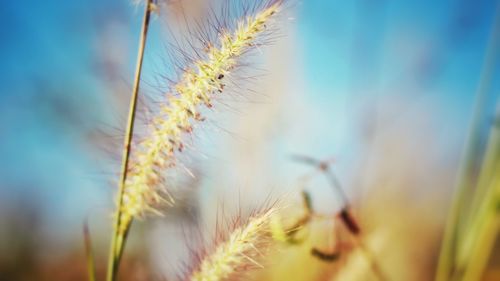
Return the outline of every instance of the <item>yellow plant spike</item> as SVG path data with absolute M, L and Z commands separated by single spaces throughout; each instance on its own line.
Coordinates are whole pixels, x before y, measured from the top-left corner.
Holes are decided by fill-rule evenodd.
M 258 247 L 266 238 L 270 238 L 268 226 L 271 217 L 274 213 L 275 209 L 270 210 L 258 216 L 252 217 L 247 224 L 234 230 L 230 235 L 227 240 L 218 246 L 212 254 L 204 258 L 198 270 L 193 273 L 189 279 L 191 281 L 219 281 L 227 278 L 237 271 L 238 267 L 250 263 L 261 267 L 252 257 L 259 253 Z
M 207 58 L 195 62 L 191 68 L 185 71 L 180 80 L 174 87 L 175 93 L 169 93 L 168 104 L 161 106 L 159 115 L 153 118 L 151 135 L 134 148 L 130 169 L 125 184 L 122 207 L 120 205 L 120 218 L 119 233 L 125 232 L 133 218 L 154 210 L 154 206 L 163 201 L 173 203 L 173 199 L 169 195 L 168 200 L 164 200 L 158 191 L 164 170 L 174 164 L 174 151 L 183 149 L 182 137 L 183 133 L 192 131 L 192 122 L 201 120 L 199 108 L 202 104 L 211 107 L 211 99 L 215 93 L 223 91 L 224 85 L 221 80 L 236 66 L 238 58 L 251 47 L 257 36 L 266 29 L 266 24 L 279 8 L 281 0 L 256 14 L 240 21 L 233 33 L 223 32 L 219 37 L 219 47 L 210 45 L 207 49 Z

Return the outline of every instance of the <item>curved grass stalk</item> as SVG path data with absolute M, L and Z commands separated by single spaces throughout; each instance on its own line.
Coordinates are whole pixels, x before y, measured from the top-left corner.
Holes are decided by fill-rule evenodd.
M 183 151 L 182 137 L 184 133 L 190 133 L 193 129 L 192 122 L 203 120 L 198 110 L 202 105 L 212 107 L 211 101 L 214 94 L 223 92 L 224 88 L 223 78 L 237 66 L 239 58 L 250 49 L 255 47 L 254 43 L 258 36 L 266 30 L 266 25 L 281 6 L 281 0 L 272 1 L 265 8 L 254 15 L 240 20 L 232 34 L 228 31 L 222 31 L 218 38 L 219 42 L 207 42 L 206 58 L 195 61 L 191 67 L 185 70 L 180 80 L 173 88 L 174 93 L 170 93 L 167 104 L 161 106 L 159 112 L 152 122 L 150 135 L 135 147 L 133 158 L 130 154 L 130 149 L 133 132 L 136 107 L 143 57 L 149 23 L 150 15 L 155 6 L 152 0 L 147 1 L 141 36 L 133 93 L 131 102 L 123 156 L 122 171 L 118 196 L 116 213 L 108 266 L 107 281 L 114 281 L 129 229 L 134 219 L 150 212 L 158 212 L 155 208 L 158 203 L 165 202 L 173 203 L 173 199 L 169 195 L 166 201 L 158 191 L 163 179 L 162 174 L 165 169 L 175 164 L 174 150 Z
M 157 190 L 163 180 L 162 172 L 175 164 L 174 152 L 183 150 L 182 136 L 187 133 L 191 133 L 193 129 L 192 122 L 204 120 L 199 112 L 199 108 L 203 105 L 211 108 L 213 95 L 224 91 L 223 79 L 238 64 L 238 59 L 249 49 L 254 47 L 253 43 L 259 34 L 266 30 L 266 24 L 272 16 L 277 12 L 280 2 L 273 5 L 256 14 L 239 22 L 234 33 L 224 32 L 219 36 L 219 44 L 208 44 L 207 53 L 207 58 L 196 61 L 191 68 L 185 70 L 180 80 L 174 87 L 175 95 L 171 93 L 168 99 L 168 103 L 161 106 L 158 114 L 154 117 L 151 125 L 152 131 L 148 137 L 138 145 L 133 162 L 125 183 L 123 202 L 120 206 L 120 220 L 119 231 L 125 231 L 130 221 L 135 217 L 140 216 L 148 212 L 154 212 L 156 204 L 165 201 Z M 169 195 L 167 201 L 173 204 L 173 200 Z
M 468 256 L 465 258 L 466 262 L 463 266 L 463 274 L 461 280 L 470 281 L 480 280 L 484 273 L 494 247 L 494 244 L 500 231 L 500 213 L 499 209 L 500 201 L 500 177 L 497 173 L 488 185 L 488 190 L 482 199 L 479 209 L 473 221 L 470 226 L 470 230 L 464 238 L 464 244 L 466 251 L 462 252 Z M 495 166 L 496 169 L 500 168 L 497 154 L 497 162 Z M 497 144 L 498 146 L 498 137 Z
M 496 59 L 500 42 L 500 38 L 498 35 L 500 28 L 500 5 L 498 5 L 496 11 L 492 31 L 488 45 L 481 75 L 476 95 L 476 100 L 468 137 L 463 157 L 460 164 L 458 178 L 454 195 L 445 228 L 443 240 L 441 247 L 436 275 L 436 281 L 459 280 L 456 274 L 460 275 L 458 268 L 459 251 L 465 234 L 470 222 L 460 218 L 464 217 L 470 220 L 467 216 L 471 215 L 471 208 L 479 202 L 468 203 L 466 199 L 474 197 L 474 188 L 475 184 L 474 180 L 475 166 L 481 154 L 480 146 L 481 124 L 481 116 L 487 104 L 488 98 L 488 91 L 493 78 Z

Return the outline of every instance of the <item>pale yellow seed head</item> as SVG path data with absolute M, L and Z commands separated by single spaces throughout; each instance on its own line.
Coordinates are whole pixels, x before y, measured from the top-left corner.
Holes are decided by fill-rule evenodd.
M 191 274 L 189 281 L 218 281 L 226 279 L 236 272 L 238 268 L 246 264 L 252 263 L 258 265 L 254 258 L 260 253 L 259 246 L 262 242 L 270 237 L 268 226 L 269 220 L 276 209 L 272 209 L 260 215 L 250 218 L 247 224 L 236 229 L 231 233 L 227 240 L 220 244 L 211 255 L 204 258 L 197 271 Z
M 178 95 L 169 95 L 168 104 L 161 106 L 159 116 L 153 119 L 151 135 L 134 148 L 131 160 L 131 168 L 127 176 L 122 205 L 120 209 L 121 216 L 119 229 L 122 233 L 126 230 L 132 219 L 149 211 L 154 211 L 154 206 L 162 200 L 158 192 L 164 170 L 174 164 L 174 151 L 183 149 L 182 136 L 184 132 L 189 132 L 193 129 L 191 123 L 201 119 L 198 108 L 203 105 L 211 107 L 212 95 L 224 88 L 221 78 L 228 73 L 236 66 L 239 56 L 251 47 L 257 36 L 266 29 L 266 24 L 278 10 L 280 6 L 280 1 L 256 14 L 240 21 L 233 33 L 223 32 L 219 37 L 219 47 L 210 44 L 207 53 L 207 58 L 194 63 L 191 69 L 186 70 L 181 79 L 173 88 Z M 168 202 L 174 202 L 170 196 Z

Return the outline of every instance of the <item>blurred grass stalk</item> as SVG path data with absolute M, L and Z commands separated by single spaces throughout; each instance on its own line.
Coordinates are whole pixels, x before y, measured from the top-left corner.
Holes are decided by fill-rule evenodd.
M 123 157 L 121 171 L 121 176 L 119 184 L 119 190 L 117 196 L 117 204 L 114 224 L 108 260 L 108 264 L 106 280 L 108 281 L 112 281 L 116 280 L 118 269 L 122 254 L 126 241 L 128 232 L 132 223 L 132 220 L 128 223 L 124 232 L 120 232 L 120 223 L 122 208 L 123 196 L 125 189 L 125 184 L 130 156 L 131 142 L 133 134 L 139 89 L 144 53 L 148 31 L 151 14 L 153 7 L 153 0 L 148 0 L 145 4 L 145 9 L 141 31 L 139 42 L 139 46 L 134 81 L 132 96 L 131 97 L 129 113 L 125 135 Z
M 91 281 L 96 281 L 95 261 L 92 246 L 92 242 L 90 232 L 88 225 L 88 221 L 85 221 L 84 224 L 83 230 L 84 240 L 85 252 L 87 263 L 88 280 Z
M 489 131 L 489 138 L 486 150 L 482 154 L 481 137 L 483 130 L 484 115 L 488 106 L 488 99 L 500 47 L 500 4 L 496 10 L 494 22 L 476 95 L 476 100 L 468 138 L 465 149 L 464 157 L 461 162 L 455 194 L 444 234 L 436 277 L 436 281 L 461 280 L 480 280 L 490 256 L 492 248 L 499 232 L 500 220 L 499 206 L 500 202 L 500 164 L 500 140 L 498 108 L 493 125 Z
M 499 231 L 500 223 L 500 172 L 499 158 L 500 152 L 500 133 L 497 125 L 492 130 L 492 131 L 484 163 L 480 175 L 478 187 L 472 202 L 470 219 L 467 224 L 467 231 L 464 232 L 462 244 L 458 245 L 457 265 L 459 269 L 463 269 L 463 278 L 460 280 L 480 280 L 482 274 L 486 266 Z

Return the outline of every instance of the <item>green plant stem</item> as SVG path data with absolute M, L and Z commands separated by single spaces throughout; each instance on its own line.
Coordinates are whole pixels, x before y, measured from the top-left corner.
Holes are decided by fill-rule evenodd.
M 460 164 L 456 187 L 452 204 L 445 227 L 436 275 L 436 281 L 449 281 L 455 268 L 457 248 L 461 241 L 461 236 L 466 223 L 461 218 L 467 215 L 471 204 L 467 204 L 466 199 L 471 197 L 473 192 L 475 168 L 478 163 L 478 159 L 481 154 L 480 147 L 480 141 L 482 117 L 488 101 L 488 93 L 493 76 L 498 49 L 499 11 L 500 4 L 496 12 L 495 19 L 490 40 L 484 61 L 480 79 L 476 94 L 476 100 L 471 124 L 463 157 Z
M 120 180 L 119 185 L 119 190 L 117 196 L 117 204 L 114 224 L 108 260 L 107 281 L 115 281 L 117 276 L 118 269 L 120 261 L 125 244 L 128 232 L 133 221 L 127 224 L 125 233 L 119 233 L 121 213 L 121 207 L 123 203 L 123 196 L 129 163 L 132 137 L 133 137 L 135 119 L 139 89 L 144 53 L 148 31 L 152 8 L 152 0 L 147 0 L 143 19 L 138 52 L 132 95 L 130 103 L 129 113 L 127 125 L 124 142 L 124 146 Z
M 87 220 L 85 221 L 83 229 L 84 240 L 85 252 L 87 264 L 88 280 L 91 281 L 96 281 L 95 262 L 92 246 L 91 236 L 90 233 Z
M 457 264 L 459 268 L 467 267 L 467 263 L 474 262 L 470 257 L 477 243 L 476 240 L 479 236 L 482 230 L 480 223 L 481 223 L 490 215 L 488 211 L 485 211 L 486 202 L 493 204 L 492 211 L 494 214 L 494 203 L 489 201 L 496 199 L 496 194 L 494 189 L 499 187 L 491 184 L 494 182 L 500 183 L 498 175 L 498 171 L 500 168 L 500 132 L 499 128 L 493 127 L 490 131 L 490 136 L 478 183 L 472 202 L 471 212 L 467 221 L 466 230 L 461 244 L 457 246 Z M 500 111 L 499 114 L 497 118 L 500 118 Z
M 489 191 L 484 198 L 483 203 L 480 207 L 477 218 L 475 220 L 472 226 L 474 231 L 467 237 L 466 243 L 470 245 L 470 250 L 467 252 L 468 256 L 468 260 L 463 271 L 463 276 L 461 280 L 466 281 L 471 281 L 480 280 L 482 275 L 483 275 L 500 228 L 500 211 L 498 207 L 498 203 L 500 200 L 500 177 L 496 176 L 489 185 Z

